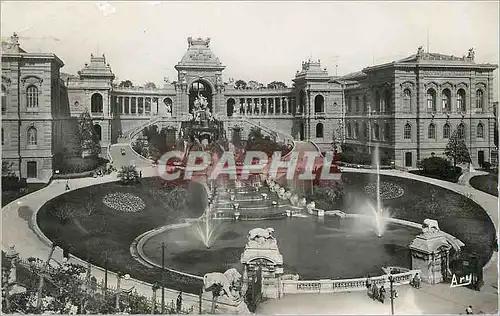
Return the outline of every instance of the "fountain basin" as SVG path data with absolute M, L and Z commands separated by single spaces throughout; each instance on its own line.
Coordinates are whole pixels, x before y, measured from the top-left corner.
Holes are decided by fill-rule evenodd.
M 221 226 L 218 239 L 207 249 L 195 236 L 189 227 L 181 227 L 162 232 L 149 238 L 142 246 L 144 256 L 156 265 L 161 264 L 161 252 L 156 248 L 162 241 L 166 243 L 166 263 L 170 269 L 200 276 L 207 272 L 224 271 L 228 267 L 240 268 L 240 257 L 243 252 L 249 230 L 256 227 L 274 227 L 280 250 L 283 255 L 285 273 L 297 273 L 305 279 L 350 278 L 369 274 L 380 274 L 382 266 L 398 266 L 409 269 L 408 251 L 407 246 L 420 230 L 396 224 L 389 224 L 385 233 L 381 238 L 373 238 L 375 233 L 371 222 L 366 219 L 341 218 L 327 215 L 321 223 L 315 215 L 303 218 L 298 217 L 288 220 L 237 221 L 229 222 Z

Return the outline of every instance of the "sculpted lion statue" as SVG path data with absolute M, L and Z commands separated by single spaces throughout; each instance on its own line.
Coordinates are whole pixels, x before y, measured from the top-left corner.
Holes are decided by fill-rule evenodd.
M 256 240 L 262 238 L 264 239 L 273 238 L 272 234 L 274 231 L 274 229 L 272 228 L 265 228 L 267 229 L 259 228 L 255 228 L 251 230 L 250 229 L 248 236 L 248 240 Z
M 235 291 L 230 291 L 235 289 L 235 284 L 241 279 L 241 275 L 236 269 L 232 268 L 223 273 L 217 272 L 209 273 L 205 274 L 203 279 L 204 281 L 204 291 L 213 291 L 215 286 L 220 286 L 221 290 L 220 296 L 225 295 L 234 300 L 237 300 L 239 297 Z
M 313 201 L 309 203 L 308 203 L 306 207 L 308 211 L 309 211 L 311 212 L 314 208 L 315 210 L 315 202 Z
M 422 226 L 422 232 L 425 233 L 432 233 L 440 231 L 438 223 L 436 220 L 429 219 L 425 219 Z

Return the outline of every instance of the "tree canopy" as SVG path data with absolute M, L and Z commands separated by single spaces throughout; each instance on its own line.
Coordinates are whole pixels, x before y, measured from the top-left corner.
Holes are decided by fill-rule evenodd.
M 243 80 L 240 79 L 236 81 L 234 85 L 235 87 L 235 89 L 246 89 L 247 85 L 247 83 Z
M 94 127 L 93 122 L 88 110 L 85 110 L 78 119 L 78 129 L 77 134 L 80 144 L 82 151 L 82 156 L 96 156 L 101 153 L 101 149 L 99 141 L 99 137 Z
M 273 81 L 269 83 L 268 82 L 267 88 L 272 89 L 280 89 L 287 88 L 287 85 L 284 83 L 280 81 Z
M 119 87 L 128 88 L 132 88 L 134 86 L 132 82 L 129 80 L 125 80 L 120 82 Z
M 145 82 L 144 88 L 149 89 L 156 89 L 157 87 L 154 82 L 147 82 L 146 84 Z
M 457 163 L 470 163 L 471 161 L 470 155 L 464 139 L 459 138 L 458 131 L 459 130 L 455 130 L 451 136 L 444 152 L 447 157 L 453 161 L 453 165 L 456 167 Z

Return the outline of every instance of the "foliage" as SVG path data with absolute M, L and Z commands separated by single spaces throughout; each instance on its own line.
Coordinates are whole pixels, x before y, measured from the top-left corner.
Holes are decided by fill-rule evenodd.
M 63 158 L 57 167 L 57 169 L 61 175 L 76 174 L 94 170 L 101 166 L 105 165 L 107 162 L 107 160 L 102 158 L 93 156 L 94 157 L 84 157 L 86 158 L 78 157 L 67 157 Z
M 248 83 L 247 87 L 250 89 L 260 89 L 264 87 L 265 86 L 261 83 L 254 80 L 250 80 Z
M 101 149 L 98 136 L 94 128 L 92 119 L 87 109 L 79 116 L 78 121 L 78 130 L 77 135 L 82 151 L 82 155 L 97 156 L 101 151 Z
M 489 171 L 491 167 L 491 163 L 487 161 L 484 161 L 482 167 L 487 171 Z
M 273 139 L 269 136 L 264 136 L 261 129 L 256 127 L 252 127 L 249 133 L 247 143 L 246 141 L 245 150 L 248 151 L 261 151 L 266 153 L 270 157 L 276 152 L 281 152 L 282 156 L 292 150 L 290 146 L 282 143 L 278 143 Z
M 139 181 L 139 172 L 138 172 L 136 167 L 132 165 L 128 165 L 130 166 L 122 166 L 117 175 L 120 180 L 121 184 L 131 184 L 138 183 Z
M 133 87 L 133 83 L 129 80 L 125 80 L 120 82 L 119 87 L 127 88 L 131 88 Z
M 317 208 L 325 210 L 332 210 L 333 208 L 337 208 L 341 206 L 345 195 L 343 182 L 339 181 L 331 181 L 326 185 L 318 185 L 313 187 L 313 192 L 309 199 L 315 202 Z
M 282 89 L 287 88 L 286 84 L 280 81 L 271 81 L 267 86 L 267 88 L 272 89 Z
M 243 80 L 240 79 L 236 81 L 234 85 L 235 87 L 235 89 L 246 89 L 247 87 L 247 83 Z
M 451 166 L 449 161 L 443 158 L 432 156 L 434 157 L 429 157 L 422 160 L 418 163 L 418 167 L 422 170 L 415 171 L 411 171 L 411 173 L 417 174 L 433 178 L 440 179 L 453 182 L 457 182 L 458 178 L 461 174 L 461 168 L 457 167 Z
M 455 130 L 451 136 L 445 150 L 444 154 L 448 157 L 453 161 L 453 165 L 455 166 L 459 163 L 470 163 L 471 161 L 470 155 L 468 150 L 464 139 L 459 139 L 458 134 L 458 130 Z
M 56 217 L 62 225 L 67 224 L 71 218 L 72 218 L 75 213 L 75 206 L 69 203 L 62 203 L 60 204 L 54 205 L 51 210 L 51 212 L 52 216 Z
M 149 89 L 155 89 L 157 88 L 155 83 L 153 82 L 147 82 L 144 86 L 144 88 Z
M 340 161 L 347 163 L 357 164 L 364 165 L 373 165 L 373 155 L 368 152 L 362 152 L 356 151 L 347 145 L 341 145 L 342 150 L 343 151 L 339 153 Z M 380 164 L 385 166 L 390 165 L 390 159 L 387 155 L 381 154 L 380 157 Z
M 132 147 L 134 151 L 141 155 L 141 156 L 148 157 L 149 153 L 149 147 L 147 143 L 144 139 L 140 138 L 138 139 L 132 143 Z
M 15 174 L 12 170 L 13 164 L 13 162 L 3 161 L 2 162 L 2 177 L 9 176 L 15 176 Z

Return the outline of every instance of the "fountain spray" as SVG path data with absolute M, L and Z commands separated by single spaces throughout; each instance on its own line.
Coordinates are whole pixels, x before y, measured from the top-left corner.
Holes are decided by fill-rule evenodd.
M 379 147 L 380 146 L 376 145 L 374 155 L 376 166 L 376 204 L 375 217 L 377 232 L 378 238 L 382 237 L 382 233 L 381 220 L 382 210 L 380 192 L 380 162 Z

